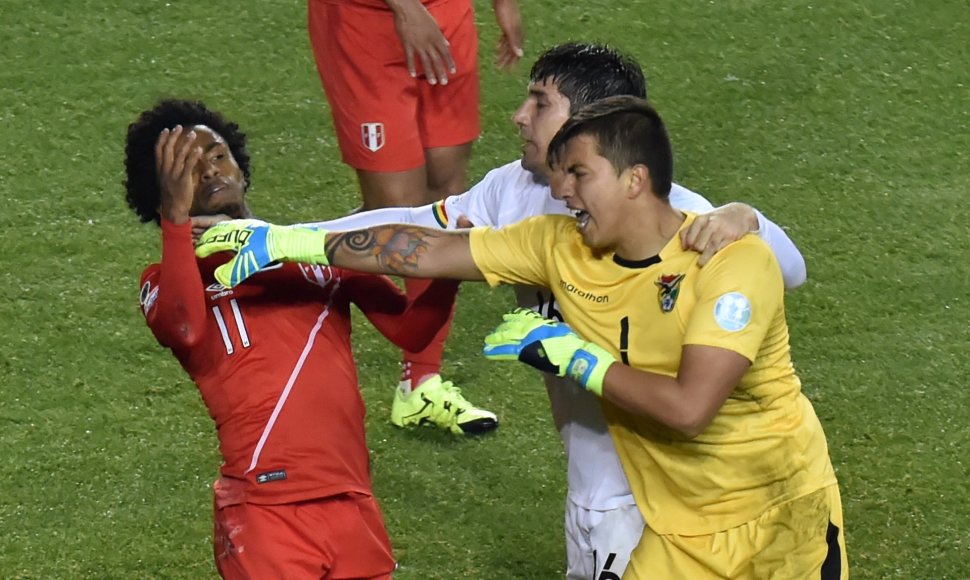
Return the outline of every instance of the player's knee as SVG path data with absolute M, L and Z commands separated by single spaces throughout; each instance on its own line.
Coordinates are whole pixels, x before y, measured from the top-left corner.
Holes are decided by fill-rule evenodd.
M 471 143 L 458 146 L 426 150 L 427 184 L 428 193 L 431 197 L 429 202 L 441 199 L 447 196 L 464 192 L 467 188 L 467 169 L 471 151 Z
M 462 193 L 467 190 L 467 174 L 465 165 L 461 165 L 428 173 L 428 181 L 427 185 L 428 193 L 431 197 L 428 202 L 435 201 L 451 195 Z
M 415 190 L 399 191 L 389 191 L 385 190 L 376 192 L 372 191 L 368 192 L 362 192 L 363 202 L 361 209 L 365 211 L 375 209 L 387 207 L 411 207 L 424 205 L 426 194 L 423 188 L 416 188 Z
M 463 175 L 442 183 L 429 184 L 428 189 L 429 198 L 428 203 L 442 199 L 450 195 L 454 195 L 464 192 L 467 188 L 467 181 Z
M 357 171 L 363 200 L 363 209 L 367 210 L 385 207 L 407 207 L 423 205 L 427 196 L 426 180 L 423 169 L 411 172 L 389 173 L 380 173 Z

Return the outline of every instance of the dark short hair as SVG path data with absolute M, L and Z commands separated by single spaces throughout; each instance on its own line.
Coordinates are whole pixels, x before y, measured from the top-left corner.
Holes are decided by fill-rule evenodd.
M 609 160 L 618 173 L 641 163 L 649 169 L 652 190 L 659 198 L 668 198 L 671 187 L 673 168 L 673 155 L 668 135 L 661 117 L 645 100 L 629 96 L 617 96 L 599 100 L 585 107 L 568 119 L 550 142 L 548 162 L 551 167 L 557 164 L 568 141 L 582 135 L 589 135 L 596 139 L 599 154 Z
M 126 177 L 123 183 L 126 189 L 126 199 L 129 206 L 139 217 L 142 222 L 161 223 L 158 208 L 160 204 L 160 194 L 154 150 L 156 142 L 163 129 L 171 129 L 178 125 L 185 127 L 200 125 L 208 126 L 225 140 L 244 177 L 247 189 L 250 179 L 250 157 L 246 147 L 246 135 L 240 131 L 237 124 L 229 121 L 221 114 L 207 108 L 202 102 L 176 99 L 166 99 L 158 102 L 152 109 L 142 112 L 136 121 L 129 125 L 127 130 L 125 166 Z
M 647 99 L 646 82 L 641 68 L 635 60 L 606 45 L 574 42 L 553 46 L 540 56 L 530 71 L 530 81 L 538 83 L 545 81 L 553 82 L 560 93 L 570 100 L 570 113 L 574 113 L 584 106 L 602 98 L 621 95 L 626 95 Z

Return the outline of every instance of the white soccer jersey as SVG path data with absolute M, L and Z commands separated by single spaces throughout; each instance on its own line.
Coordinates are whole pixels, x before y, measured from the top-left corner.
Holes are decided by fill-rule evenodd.
M 522 168 L 520 160 L 489 171 L 482 180 L 466 192 L 462 194 L 450 196 L 441 202 L 446 212 L 449 228 L 455 228 L 457 217 L 464 216 L 475 226 L 503 227 L 533 216 L 552 214 L 561 214 L 565 215 L 570 213 L 563 201 L 553 198 L 548 185 L 535 181 L 533 174 Z
M 348 230 L 389 223 L 406 223 L 431 227 L 455 228 L 459 217 L 465 216 L 474 226 L 502 227 L 539 215 L 570 213 L 564 202 L 553 198 L 548 185 L 535 181 L 533 174 L 523 168 L 519 160 L 490 171 L 479 183 L 466 192 L 420 208 L 385 208 L 311 225 L 336 230 Z M 618 458 L 597 398 L 569 380 L 549 375 L 545 377 L 549 391 L 554 419 L 563 441 L 567 459 L 569 500 L 583 508 L 593 510 L 606 510 L 635 503 Z M 557 314 L 550 290 L 534 287 L 521 286 L 515 288 L 518 305 L 536 310 L 545 317 L 562 319 Z M 701 213 L 712 210 L 713 206 L 703 196 L 673 183 L 670 195 L 671 204 L 678 209 Z

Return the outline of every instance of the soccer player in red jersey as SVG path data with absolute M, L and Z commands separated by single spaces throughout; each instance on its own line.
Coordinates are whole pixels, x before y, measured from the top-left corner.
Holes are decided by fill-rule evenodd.
M 467 189 L 467 168 L 474 140 L 480 133 L 479 113 L 478 42 L 471 0 L 308 0 L 308 30 L 316 64 L 330 107 L 343 161 L 355 170 L 363 199 L 362 210 L 396 206 L 422 206 Z M 452 383 L 440 377 L 444 344 L 451 324 L 445 324 L 426 350 L 403 352 L 402 373 L 392 406 L 391 422 L 400 427 L 428 423 L 457 434 L 474 434 L 490 431 L 499 425 L 494 414 L 471 404 Z M 492 0 L 492 7 L 500 32 L 495 64 L 504 69 L 522 57 L 523 31 L 516 0 Z M 409 296 L 420 292 L 429 281 L 409 278 L 404 280 Z M 452 309 L 453 303 L 441 302 L 442 309 Z
M 162 262 L 148 266 L 141 276 L 140 306 L 158 342 L 169 348 L 198 387 L 215 425 L 224 462 L 214 488 L 214 550 L 217 569 L 225 578 L 389 578 L 395 564 L 379 507 L 373 498 L 364 428 L 364 409 L 351 350 L 350 303 L 355 304 L 383 335 L 400 347 L 419 351 L 430 341 L 448 313 L 434 306 L 442 300 L 453 300 L 457 284 L 436 282 L 412 302 L 387 278 L 334 268 L 287 262 L 260 275 L 244 287 L 228 289 L 215 282 L 212 271 L 232 256 L 225 254 L 195 260 L 190 216 L 222 213 L 238 218 L 251 217 L 245 199 L 250 173 L 246 139 L 238 126 L 196 101 L 166 100 L 144 113 L 128 128 L 126 152 L 127 202 L 143 222 L 156 221 L 162 228 Z

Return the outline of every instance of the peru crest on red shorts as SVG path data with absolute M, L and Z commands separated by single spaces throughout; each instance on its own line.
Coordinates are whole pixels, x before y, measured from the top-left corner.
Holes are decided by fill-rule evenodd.
M 383 147 L 385 140 L 385 133 L 383 123 L 361 123 L 361 134 L 363 145 L 372 152 L 376 152 Z

